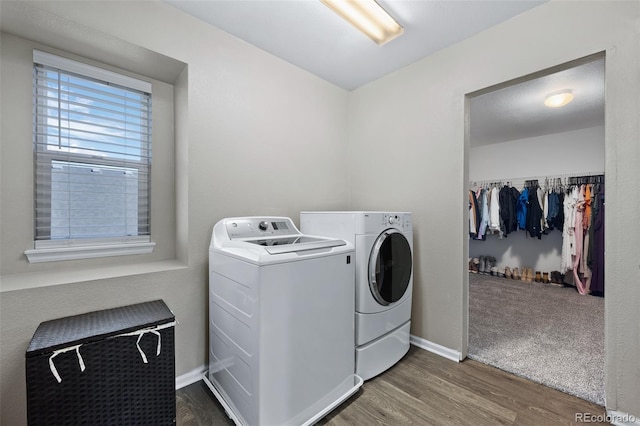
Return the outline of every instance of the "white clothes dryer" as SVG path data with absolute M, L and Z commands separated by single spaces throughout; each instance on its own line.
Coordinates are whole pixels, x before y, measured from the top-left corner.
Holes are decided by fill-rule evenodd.
M 356 268 L 355 273 L 356 295 L 355 317 L 356 333 L 355 343 L 356 363 L 356 374 L 366 380 L 383 372 L 395 364 L 408 352 L 409 346 L 413 277 L 413 242 L 411 213 L 403 212 L 354 211 L 330 212 L 301 212 L 300 223 L 302 232 L 342 239 L 355 245 Z
M 237 425 L 312 425 L 354 393 L 362 385 L 362 379 L 354 374 L 353 340 L 355 331 L 353 308 L 355 304 L 353 246 L 342 240 L 303 235 L 288 217 L 246 217 L 222 219 L 214 226 L 209 251 L 209 368 L 203 379 Z

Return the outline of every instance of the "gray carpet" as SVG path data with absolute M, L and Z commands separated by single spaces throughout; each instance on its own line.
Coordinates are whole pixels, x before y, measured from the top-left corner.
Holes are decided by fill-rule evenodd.
M 605 404 L 604 385 L 604 298 L 579 295 L 574 287 L 560 287 L 539 283 L 527 283 L 498 277 L 469 273 L 469 357 L 517 375 L 601 405 Z

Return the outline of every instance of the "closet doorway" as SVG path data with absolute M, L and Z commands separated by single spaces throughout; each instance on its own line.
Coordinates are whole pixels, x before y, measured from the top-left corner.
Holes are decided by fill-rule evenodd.
M 601 53 L 467 95 L 468 132 L 469 252 L 469 276 L 468 357 L 604 406 L 604 220 L 605 156 L 604 89 L 605 57 Z M 547 97 L 568 93 L 565 100 L 545 106 Z

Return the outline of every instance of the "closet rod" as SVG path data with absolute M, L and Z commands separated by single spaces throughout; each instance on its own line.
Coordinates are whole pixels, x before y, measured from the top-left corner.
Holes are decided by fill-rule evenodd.
M 527 177 L 501 178 L 474 180 L 469 182 L 469 188 L 472 189 L 475 187 L 487 185 L 502 185 L 507 184 L 516 187 L 523 187 L 526 181 L 531 181 L 536 180 L 543 185 L 546 180 L 551 181 L 554 179 L 560 179 L 564 180 L 566 179 L 605 175 L 605 172 L 595 172 L 576 172 L 559 174 L 531 176 Z

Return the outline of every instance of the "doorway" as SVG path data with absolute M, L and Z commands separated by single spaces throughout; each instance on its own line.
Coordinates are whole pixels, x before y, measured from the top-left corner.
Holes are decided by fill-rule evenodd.
M 589 279 L 598 268 L 593 262 L 594 250 L 599 252 L 603 247 L 595 247 L 593 209 L 582 213 L 584 224 L 579 236 L 564 227 L 564 198 L 573 199 L 576 186 L 584 206 L 585 188 L 589 188 L 589 205 L 594 189 L 604 198 L 604 53 L 584 58 L 467 95 L 468 132 L 469 224 L 469 330 L 468 351 L 469 357 L 604 406 L 604 276 L 597 275 L 596 282 Z M 544 106 L 545 97 L 567 91 L 572 100 L 563 107 Z M 524 206 L 541 213 L 532 218 L 518 209 Z M 575 217 L 568 214 L 566 223 L 576 225 Z M 569 234 L 573 239 L 568 251 Z M 529 229 L 527 222 L 537 224 Z M 575 252 L 579 241 L 580 253 Z M 506 201 L 514 198 L 513 205 Z

